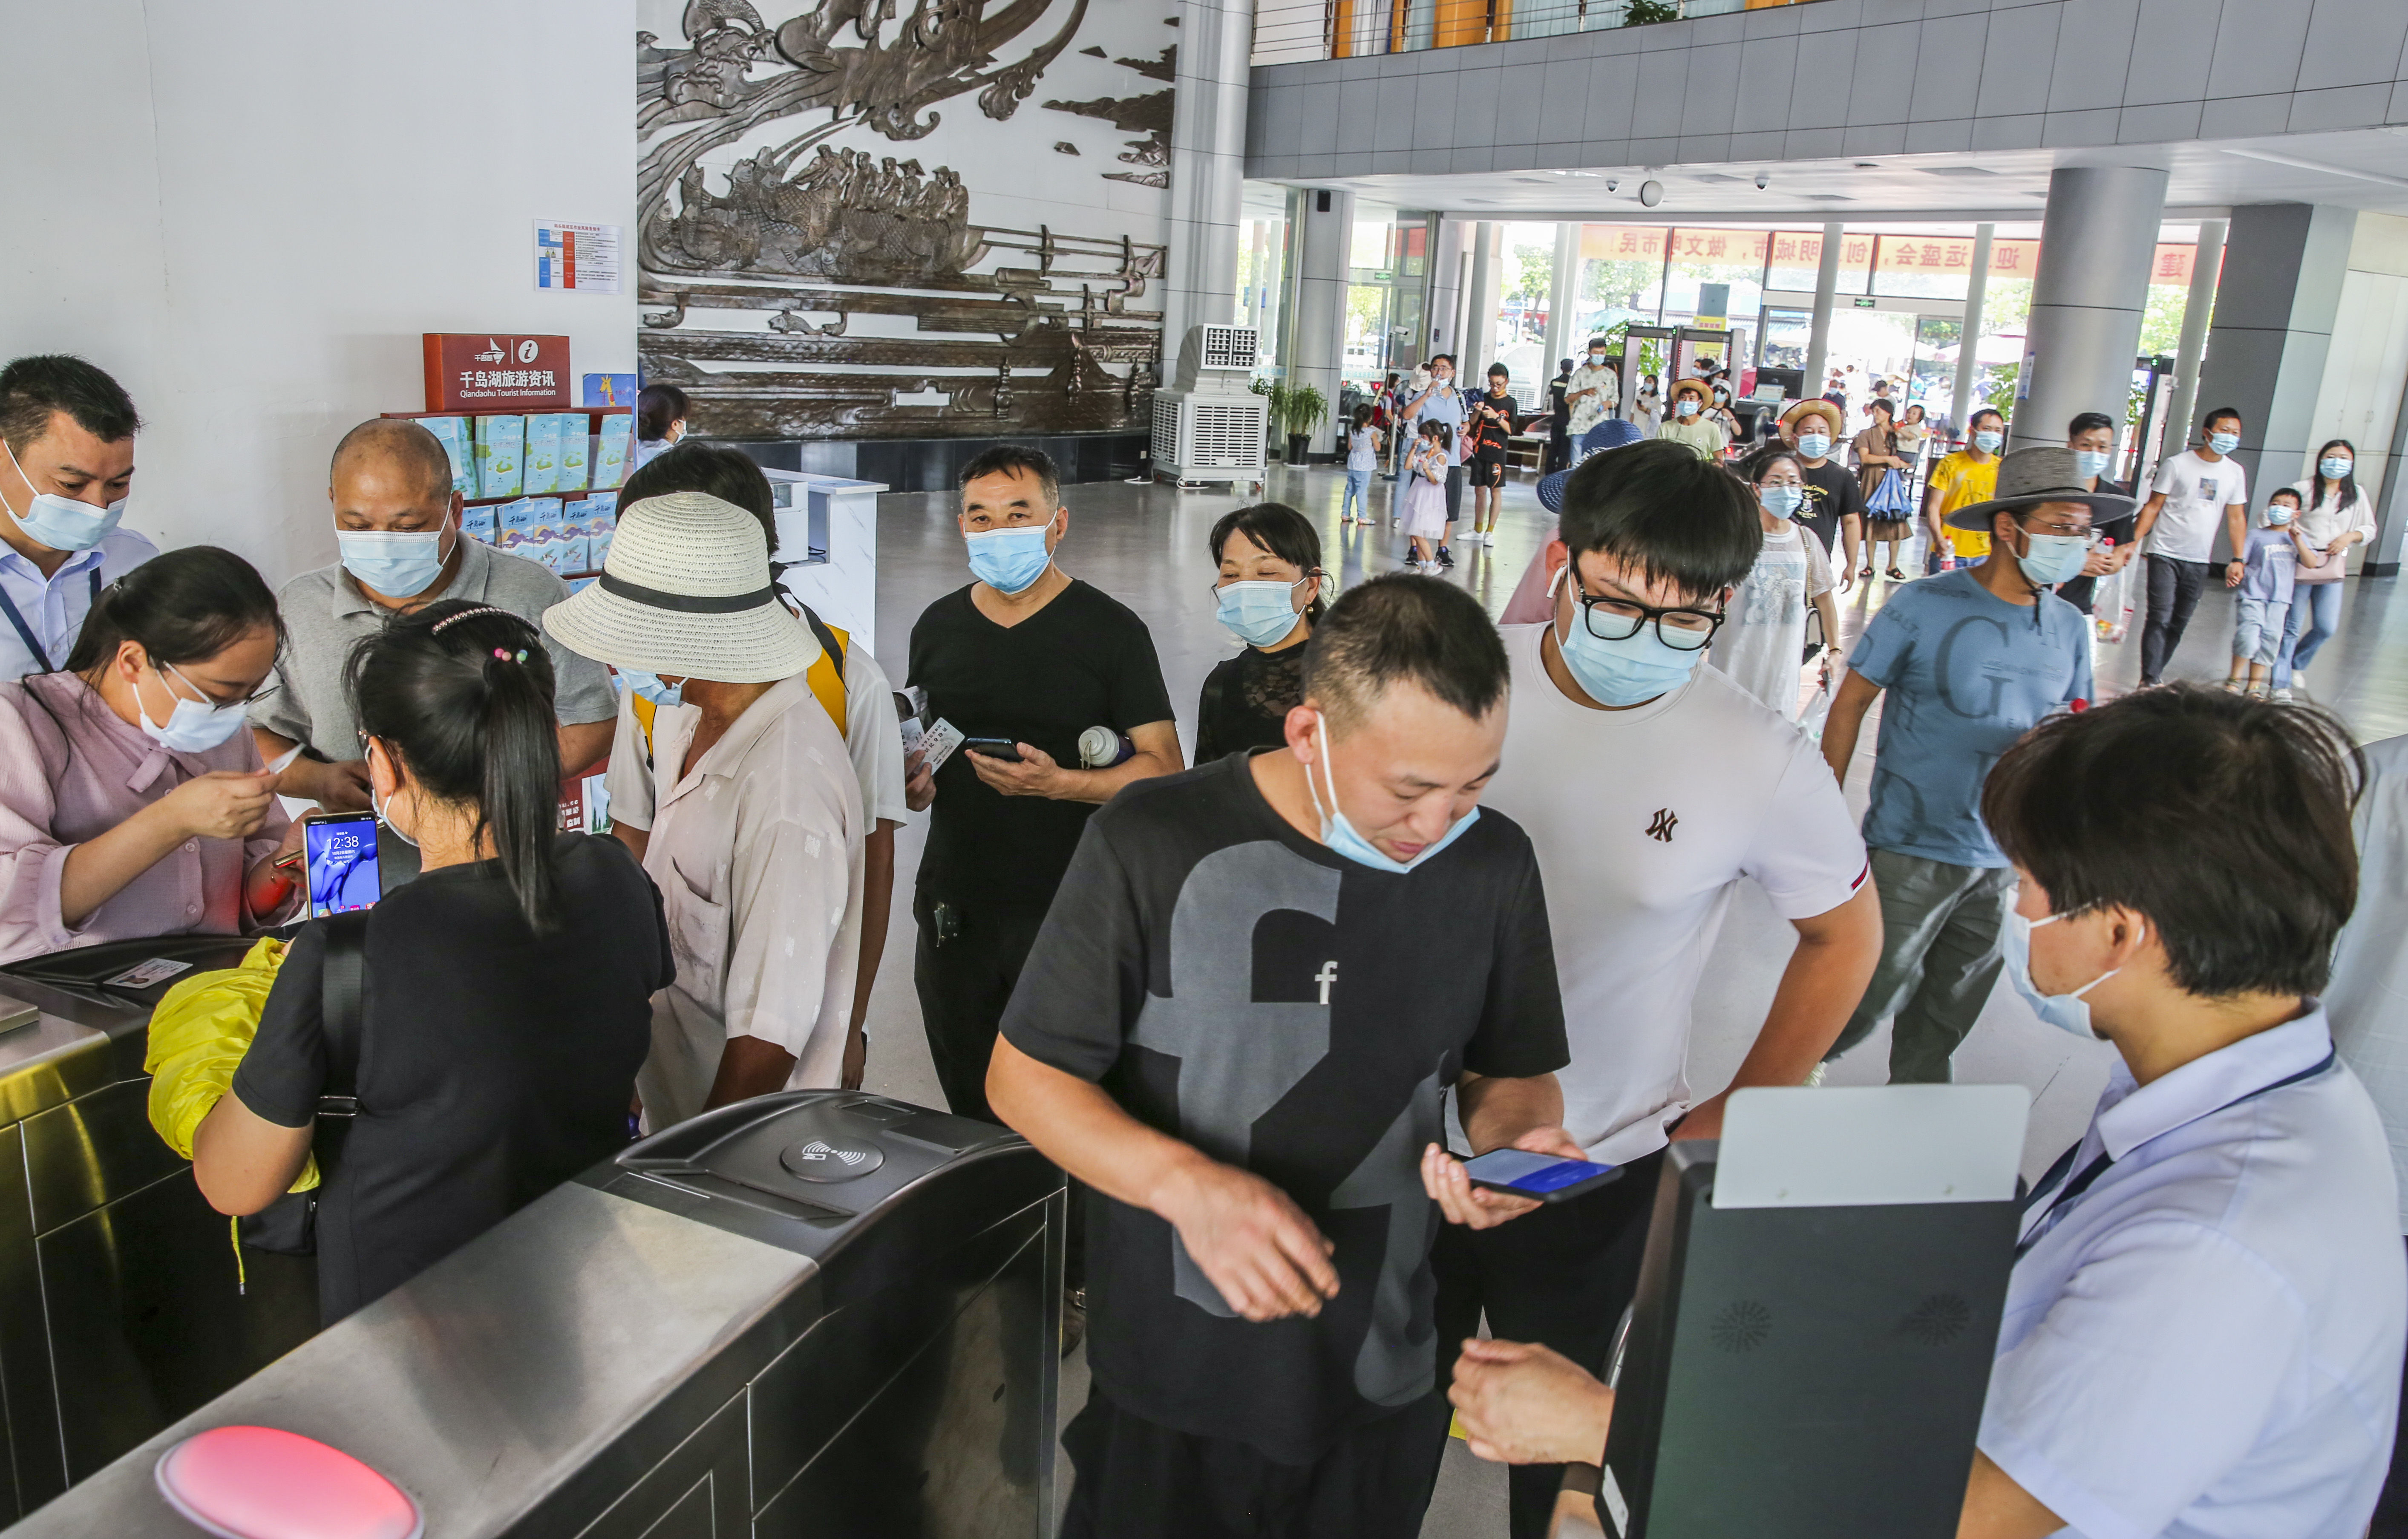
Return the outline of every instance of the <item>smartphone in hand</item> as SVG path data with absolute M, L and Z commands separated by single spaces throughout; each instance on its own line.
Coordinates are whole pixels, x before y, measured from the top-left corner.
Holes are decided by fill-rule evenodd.
M 1022 757 L 1013 740 L 1003 738 L 988 738 L 966 737 L 960 745 L 967 751 L 1014 763 L 1021 762 Z
M 1465 1172 L 1474 1185 L 1550 1203 L 1569 1200 L 1613 1181 L 1623 1173 L 1620 1167 L 1510 1148 L 1490 1151 L 1465 1162 Z

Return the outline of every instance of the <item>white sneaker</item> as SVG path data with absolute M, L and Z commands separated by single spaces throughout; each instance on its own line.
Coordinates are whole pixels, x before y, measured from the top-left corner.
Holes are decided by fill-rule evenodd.
M 2287 685 L 2272 689 L 2270 698 L 2274 700 L 2286 701 L 2291 700 L 2294 697 L 2292 688 Z

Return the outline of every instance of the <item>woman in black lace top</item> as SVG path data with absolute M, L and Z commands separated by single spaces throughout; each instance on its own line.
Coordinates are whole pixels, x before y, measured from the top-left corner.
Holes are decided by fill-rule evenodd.
M 1215 587 L 1217 619 L 1247 646 L 1238 655 L 1215 665 L 1202 686 L 1194 761 L 1198 767 L 1240 751 L 1283 746 L 1285 715 L 1301 701 L 1300 665 L 1312 625 L 1324 611 L 1320 538 L 1311 523 L 1292 506 L 1267 501 L 1227 513 L 1212 527 L 1208 551 L 1220 567 Z

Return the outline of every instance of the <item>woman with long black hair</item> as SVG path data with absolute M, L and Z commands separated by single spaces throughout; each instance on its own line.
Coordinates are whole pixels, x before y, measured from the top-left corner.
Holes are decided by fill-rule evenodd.
M 351 1082 L 360 1107 L 320 1199 L 317 1231 L 322 1317 L 330 1324 L 383 1294 L 625 1143 L 636 1074 L 650 1044 L 651 995 L 673 977 L 660 899 L 630 853 L 615 840 L 557 832 L 558 751 L 550 660 L 538 629 L 512 612 L 452 599 L 401 616 L 351 651 L 345 689 L 362 731 L 375 804 L 390 831 L 419 847 L 422 875 L 369 910 L 361 960 L 360 1017 L 330 1032 L 322 1012 L 328 920 L 304 927 L 286 954 L 251 1048 L 194 1138 L 195 1178 L 221 1213 L 255 1214 L 289 1188 L 309 1155 L 316 1107 L 330 1083 Z M 329 1065 L 330 1039 L 355 1043 L 355 1063 Z
M 2300 500 L 2300 533 L 2304 542 L 2326 556 L 2319 568 L 2300 567 L 2284 640 L 2272 680 L 2274 698 L 2287 699 L 2302 670 L 2338 630 L 2349 546 L 2370 542 L 2377 529 L 2372 501 L 2355 481 L 2355 448 L 2348 439 L 2336 439 L 2322 445 L 2311 475 L 2293 484 Z
M 0 962 L 113 941 L 185 933 L 237 935 L 281 918 L 298 885 L 275 861 L 297 842 L 244 721 L 245 708 L 269 677 L 283 633 L 274 597 L 257 572 L 237 555 L 210 546 L 171 551 L 124 574 L 100 591 L 63 669 L 0 683 Z

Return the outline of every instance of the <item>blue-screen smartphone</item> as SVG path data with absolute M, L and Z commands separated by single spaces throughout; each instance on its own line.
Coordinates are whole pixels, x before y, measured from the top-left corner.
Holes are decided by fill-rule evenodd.
M 1466 1175 L 1476 1185 L 1547 1202 L 1566 1201 L 1613 1180 L 1621 1174 L 1620 1167 L 1509 1148 L 1492 1151 L 1465 1161 Z
M 308 885 L 310 917 L 369 908 L 380 898 L 376 816 L 371 812 L 312 814 L 305 818 L 304 846 Z

